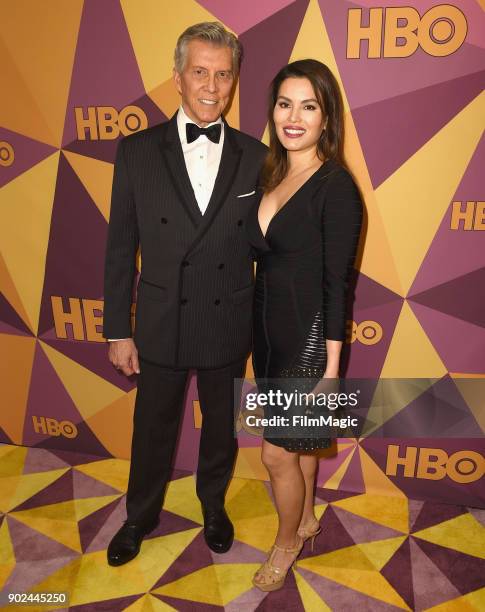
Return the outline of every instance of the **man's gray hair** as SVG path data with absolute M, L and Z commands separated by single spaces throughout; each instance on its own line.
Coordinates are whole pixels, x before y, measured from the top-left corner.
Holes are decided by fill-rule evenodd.
M 179 37 L 175 48 L 174 59 L 175 70 L 180 74 L 184 68 L 187 54 L 187 45 L 190 41 L 195 39 L 211 43 L 217 46 L 226 46 L 230 48 L 232 52 L 232 68 L 235 76 L 238 74 L 242 55 L 242 47 L 236 36 L 224 28 L 220 22 L 201 22 L 186 29 Z

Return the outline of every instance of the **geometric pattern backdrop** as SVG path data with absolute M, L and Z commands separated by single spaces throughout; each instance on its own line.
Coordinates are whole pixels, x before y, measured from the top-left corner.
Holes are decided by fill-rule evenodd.
M 0 580 L 6 592 L 65 592 L 70 604 L 57 607 L 78 612 L 125 611 L 135 612 L 177 610 L 181 612 L 330 611 L 345 612 L 356 609 L 374 612 L 398 610 L 471 612 L 485 609 L 485 510 L 436 502 L 384 497 L 370 493 L 359 494 L 316 488 L 315 508 L 322 530 L 312 550 L 307 542 L 293 570 L 289 573 L 282 591 L 262 593 L 250 581 L 272 543 L 278 520 L 269 484 L 255 479 L 233 478 L 227 491 L 226 507 L 235 527 L 235 539 L 231 551 L 221 556 L 209 550 L 203 538 L 203 520 L 195 489 L 194 474 L 176 469 L 168 488 L 159 526 L 143 541 L 140 555 L 124 567 L 111 568 L 106 564 L 106 547 L 125 516 L 125 494 L 129 465 L 127 460 L 109 459 L 65 451 L 0 445 L 2 468 L 0 476 Z M 39 605 L 35 610 L 56 609 Z
M 236 94 L 226 117 L 231 125 L 267 142 L 265 107 L 267 85 L 282 64 L 309 56 L 327 63 L 341 84 L 345 105 L 346 157 L 364 195 L 366 210 L 361 251 L 356 263 L 355 299 L 343 358 L 346 376 L 377 378 L 433 378 L 484 428 L 484 402 L 468 392 L 463 378 L 485 378 L 485 207 L 483 190 L 485 101 L 485 24 L 483 0 L 462 0 L 451 6 L 428 0 L 389 1 L 385 7 L 369 0 L 268 0 L 260 3 L 181 0 L 173 4 L 154 0 L 51 0 L 48 12 L 43 3 L 21 1 L 0 3 L 1 96 L 0 109 L 0 283 L 1 397 L 0 442 L 61 451 L 79 451 L 102 457 L 129 458 L 135 384 L 110 366 L 102 333 L 103 269 L 115 149 L 119 137 L 170 118 L 180 102 L 171 80 L 173 50 L 178 36 L 190 23 L 218 20 L 239 36 L 246 52 Z M 485 507 L 479 439 L 401 441 L 401 456 L 408 446 L 436 449 L 450 461 L 455 452 L 456 470 L 477 475 L 471 483 L 458 482 L 446 465 L 440 478 L 404 476 L 401 465 L 394 475 L 389 470 L 389 440 L 341 439 L 320 463 L 319 485 L 338 491 L 393 495 Z M 196 461 L 200 415 L 194 378 L 189 387 L 176 468 L 192 471 Z M 267 479 L 259 458 L 259 441 L 241 431 L 236 477 Z

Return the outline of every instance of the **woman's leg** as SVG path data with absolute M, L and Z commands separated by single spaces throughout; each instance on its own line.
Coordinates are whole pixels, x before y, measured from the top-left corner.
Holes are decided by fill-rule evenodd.
M 318 464 L 318 455 L 314 454 L 299 454 L 299 463 L 304 478 L 305 486 L 305 494 L 303 510 L 301 521 L 301 526 L 313 527 L 318 521 L 314 512 L 314 492 L 315 480 Z
M 262 447 L 262 461 L 269 473 L 276 507 L 279 519 L 279 525 L 275 543 L 280 546 L 288 548 L 293 547 L 299 543 L 297 532 L 302 516 L 305 494 L 305 483 L 298 459 L 298 453 L 290 452 L 281 447 L 271 444 L 268 440 L 263 440 Z M 294 554 L 277 551 L 273 560 L 274 565 L 286 569 L 294 559 Z

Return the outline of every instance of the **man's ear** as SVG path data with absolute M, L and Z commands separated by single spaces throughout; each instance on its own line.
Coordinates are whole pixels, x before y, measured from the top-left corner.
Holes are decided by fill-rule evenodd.
M 173 78 L 176 88 L 179 93 L 181 93 L 181 78 L 180 74 L 176 71 L 175 66 L 173 69 Z

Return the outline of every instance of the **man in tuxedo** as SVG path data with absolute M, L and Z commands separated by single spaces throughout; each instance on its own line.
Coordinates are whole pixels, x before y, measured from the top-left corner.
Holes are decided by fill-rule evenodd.
M 137 556 L 143 537 L 158 526 L 161 506 L 172 463 L 189 371 L 195 368 L 202 418 L 196 490 L 203 509 L 205 543 L 219 554 L 231 548 L 234 528 L 224 509 L 225 492 L 233 469 L 238 445 L 234 433 L 234 405 L 241 399 L 234 396 L 234 379 L 243 377 L 251 339 L 251 302 L 253 290 L 253 270 L 250 249 L 245 237 L 245 218 L 255 196 L 258 173 L 267 149 L 261 142 L 228 126 L 222 114 L 232 96 L 239 69 L 241 49 L 236 37 L 216 22 L 198 24 L 187 29 L 179 38 L 175 52 L 174 80 L 181 97 L 181 105 L 171 120 L 130 135 L 119 142 L 115 163 L 105 266 L 104 315 L 103 336 L 109 340 L 109 360 L 126 375 L 138 374 L 129 480 L 126 500 L 127 518 L 110 543 L 107 553 L 109 565 L 120 565 Z M 136 252 L 141 247 L 142 267 L 136 295 L 135 331 L 132 338 L 131 313 Z

